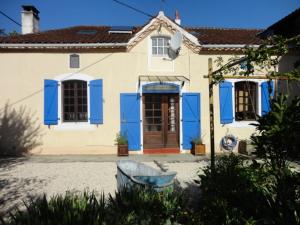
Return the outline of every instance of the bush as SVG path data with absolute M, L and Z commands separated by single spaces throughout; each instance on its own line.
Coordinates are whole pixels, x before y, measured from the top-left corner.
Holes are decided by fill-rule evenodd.
M 125 190 L 120 193 L 116 193 L 115 197 L 110 196 L 108 200 L 108 224 L 166 224 L 172 224 L 180 219 L 181 212 L 183 209 L 183 203 L 181 194 L 177 193 L 176 194 L 168 192 L 160 193 L 150 189 L 133 189 L 133 191 L 129 190 Z
M 53 197 L 48 201 L 45 196 L 32 200 L 28 203 L 25 204 L 25 211 L 18 210 L 11 215 L 10 221 L 5 224 L 18 225 L 49 224 L 49 225 L 62 224 L 83 224 L 92 225 L 103 224 L 105 216 L 104 212 L 106 205 L 102 194 L 99 200 L 96 197 L 94 193 L 85 192 L 81 195 L 76 195 L 68 191 L 65 196 L 58 195 Z
M 31 201 L 23 211 L 18 210 L 12 214 L 8 222 L 3 222 L 3 225 L 21 225 L 44 224 L 52 225 L 77 224 L 91 225 L 106 224 L 120 225 L 133 224 L 131 225 L 140 224 L 160 224 L 164 225 L 179 224 L 192 224 L 193 218 L 186 208 L 181 194 L 177 193 L 158 193 L 153 190 L 146 189 L 137 189 L 129 190 L 124 189 L 121 193 L 115 193 L 115 197 L 109 195 L 108 199 L 105 199 L 103 193 L 98 199 L 94 193 L 84 192 L 83 194 L 77 195 L 73 193 L 67 192 L 65 196 L 58 195 L 53 197 L 48 201 L 45 196 Z
M 288 158 L 293 159 L 300 158 L 300 97 L 295 98 L 289 105 L 287 96 L 280 95 L 272 102 L 271 107 L 271 111 L 264 116 L 259 118 L 258 123 L 256 127 L 259 132 L 257 135 L 253 135 L 251 138 L 256 148 L 256 152 L 258 156 L 262 158 L 274 168 L 272 169 L 280 169 L 286 167 L 286 162 Z
M 260 164 L 253 160 L 252 163 L 245 161 L 242 157 L 231 154 L 228 156 L 223 156 L 217 159 L 214 175 L 210 167 L 206 168 L 203 175 L 200 175 L 201 183 L 201 188 L 203 197 L 202 202 L 203 206 L 200 211 L 202 220 L 204 224 L 229 224 L 233 225 L 248 224 L 271 224 L 275 225 L 282 224 L 299 224 L 300 220 L 299 214 L 300 206 L 300 191 L 299 174 L 293 173 L 287 168 L 283 170 L 280 177 L 271 167 L 265 164 Z
M 40 127 L 37 123 L 37 119 L 34 119 L 35 116 L 26 109 L 26 107 L 20 107 L 18 111 L 9 107 L 8 102 L 2 111 L 0 111 L 0 156 L 16 156 L 21 155 L 36 147 L 40 144 L 40 140 L 41 134 Z

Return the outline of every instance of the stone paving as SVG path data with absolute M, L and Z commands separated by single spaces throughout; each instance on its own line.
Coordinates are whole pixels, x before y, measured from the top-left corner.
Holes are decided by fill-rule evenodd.
M 109 155 L 88 155 L 48 156 L 36 156 L 13 159 L 0 159 L 0 213 L 3 215 L 17 206 L 22 206 L 22 202 L 27 200 L 33 196 L 39 196 L 45 193 L 48 197 L 58 194 L 63 194 L 67 191 L 75 191 L 93 190 L 99 193 L 103 192 L 107 197 L 110 192 L 113 196 L 116 190 L 116 161 L 123 159 L 129 159 L 143 162 L 155 168 L 166 171 L 171 170 L 177 172 L 176 181 L 177 187 L 193 189 L 193 193 L 197 193 L 198 189 L 194 180 L 198 178 L 198 172 L 208 164 L 208 159 L 205 157 L 197 157 L 187 154 L 175 155 L 137 155 L 126 157 L 120 157 Z
M 209 163 L 209 158 L 202 156 L 195 156 L 188 154 L 177 154 L 175 155 L 135 155 L 127 157 L 118 157 L 114 155 L 87 155 L 35 156 L 20 158 L 0 159 L 0 215 L 4 215 L 9 211 L 22 204 L 22 202 L 27 200 L 33 196 L 39 196 L 45 194 L 49 197 L 58 194 L 63 194 L 67 191 L 75 191 L 93 190 L 99 193 L 103 192 L 107 196 L 110 194 L 114 195 L 116 188 L 116 161 L 124 159 L 129 159 L 141 162 L 163 171 L 177 171 L 176 182 L 176 186 L 195 196 L 200 196 L 200 191 L 195 181 L 199 179 L 198 176 Z M 300 171 L 300 163 L 290 163 L 294 170 Z

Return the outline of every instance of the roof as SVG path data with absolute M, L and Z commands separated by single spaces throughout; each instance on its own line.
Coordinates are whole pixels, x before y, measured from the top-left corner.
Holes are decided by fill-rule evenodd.
M 40 44 L 47 44 L 90 43 L 126 43 L 143 27 L 132 27 L 132 34 L 128 33 L 109 33 L 109 30 L 113 27 L 107 26 L 77 26 L 62 29 L 52 30 L 37 33 L 22 35 L 18 35 L 6 37 L 0 37 L 0 43 L 21 44 L 29 43 Z M 261 40 L 255 35 L 263 30 L 256 29 L 235 29 L 213 28 L 189 27 L 182 27 L 195 36 L 196 36 L 201 44 L 217 44 L 215 45 L 225 44 L 234 45 L 239 44 L 243 44 L 247 45 L 252 44 L 260 44 Z
M 286 37 L 290 37 L 295 36 L 300 34 L 300 25 L 299 27 L 300 21 L 300 8 L 297 9 L 288 15 L 270 26 L 265 30 L 258 35 L 263 38 L 264 38 L 268 37 L 272 35 L 281 35 Z
M 111 26 L 78 26 L 72 27 L 67 28 L 35 33 L 22 35 L 18 35 L 6 37 L 0 37 L 0 43 L 10 43 L 19 44 L 23 43 L 46 44 L 54 44 L 85 43 L 127 43 L 137 29 L 133 28 L 133 34 L 124 33 L 120 34 L 114 33 L 109 33 Z
M 262 40 L 256 36 L 258 33 L 262 31 L 263 30 L 257 29 L 251 29 L 229 28 L 211 28 L 191 27 L 187 27 L 186 30 L 198 38 L 200 44 L 231 45 L 252 45 L 261 44 Z

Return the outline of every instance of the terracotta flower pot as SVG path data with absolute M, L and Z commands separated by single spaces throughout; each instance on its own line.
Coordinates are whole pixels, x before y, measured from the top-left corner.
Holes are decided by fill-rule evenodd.
M 128 156 L 128 145 L 118 145 L 118 156 Z
M 191 153 L 195 155 L 205 155 L 205 144 L 194 144 L 193 142 L 192 147 Z

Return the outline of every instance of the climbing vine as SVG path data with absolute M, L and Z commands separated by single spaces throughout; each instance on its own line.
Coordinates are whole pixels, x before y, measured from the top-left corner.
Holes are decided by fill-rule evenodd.
M 281 58 L 286 55 L 295 51 L 299 51 L 300 45 L 300 35 L 290 38 L 286 38 L 279 36 L 274 36 L 264 41 L 259 47 L 255 48 L 251 46 L 248 46 L 244 49 L 243 56 L 239 57 L 237 56 L 231 57 L 225 64 L 222 57 L 218 57 L 215 61 L 218 68 L 217 70 L 213 72 L 213 83 L 218 83 L 223 80 L 227 74 L 234 75 L 244 76 L 246 77 L 252 75 L 257 72 L 263 72 L 267 78 L 272 79 L 277 78 L 281 78 L 293 80 L 300 80 L 300 66 L 290 71 L 286 72 L 279 72 L 275 69 L 278 65 Z

